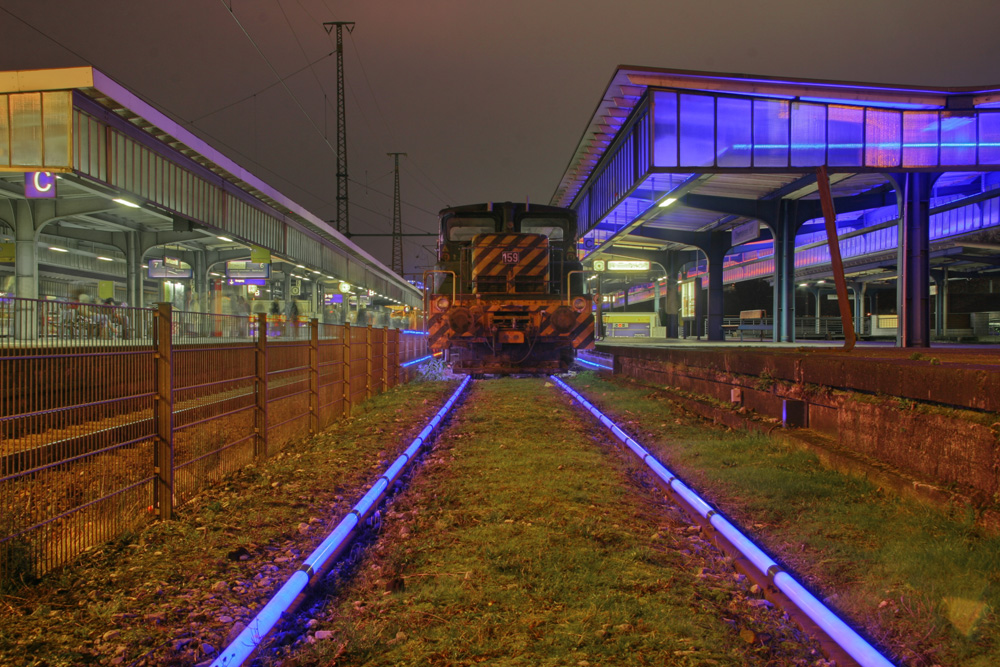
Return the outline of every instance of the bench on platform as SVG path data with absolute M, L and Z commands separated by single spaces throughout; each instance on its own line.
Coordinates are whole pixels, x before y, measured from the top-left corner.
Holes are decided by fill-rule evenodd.
M 742 341 L 744 332 L 757 332 L 759 336 L 759 340 L 764 340 L 764 334 L 766 333 L 770 335 L 773 331 L 773 325 L 763 321 L 766 317 L 766 311 L 761 309 L 756 310 L 748 310 L 740 311 L 740 322 L 736 329 L 739 335 L 740 342 Z

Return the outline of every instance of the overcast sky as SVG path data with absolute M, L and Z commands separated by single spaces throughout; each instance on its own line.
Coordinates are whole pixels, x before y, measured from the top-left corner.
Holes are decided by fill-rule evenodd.
M 385 153 L 400 151 L 404 231 L 436 231 L 436 212 L 446 205 L 509 200 L 548 203 L 617 64 L 736 73 L 889 83 L 951 86 L 1000 84 L 1000 0 L 695 0 L 507 0 L 0 0 L 0 70 L 93 65 L 169 114 L 286 195 L 328 221 L 336 216 L 335 40 L 322 26 L 323 21 L 356 21 L 355 30 L 344 38 L 352 233 L 390 233 L 392 212 L 392 161 Z M 407 273 L 429 263 L 433 238 L 411 237 L 403 245 Z M 391 258 L 389 240 L 358 237 L 354 240 L 388 265 Z

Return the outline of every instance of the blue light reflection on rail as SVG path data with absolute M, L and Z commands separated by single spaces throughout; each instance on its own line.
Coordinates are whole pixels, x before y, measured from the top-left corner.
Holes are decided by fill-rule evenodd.
M 405 330 L 405 329 L 400 332 L 404 334 L 419 335 L 428 335 L 428 332 L 424 331 L 416 330 Z
M 374 507 L 387 489 L 410 461 L 455 404 L 472 379 L 467 376 L 444 405 L 414 440 L 334 529 L 306 559 L 300 569 L 294 573 L 229 646 L 211 663 L 211 667 L 235 667 L 243 664 L 306 587 L 313 574 L 323 568 L 330 556 L 334 554 L 347 539 L 368 511 Z
M 407 367 L 421 362 L 432 358 L 433 355 L 429 355 L 413 360 L 400 364 L 401 367 Z
M 780 569 L 779 565 L 752 541 L 744 535 L 730 522 L 684 484 L 636 441 L 565 382 L 556 376 L 549 377 L 576 400 L 647 464 L 651 470 L 683 498 L 702 516 L 709 520 L 713 527 L 738 549 L 764 574 L 771 577 L 776 587 L 797 605 L 841 647 L 863 667 L 892 667 L 892 663 L 791 576 Z
M 613 367 L 606 366 L 577 357 L 577 361 L 584 364 L 598 368 L 609 370 L 613 370 Z

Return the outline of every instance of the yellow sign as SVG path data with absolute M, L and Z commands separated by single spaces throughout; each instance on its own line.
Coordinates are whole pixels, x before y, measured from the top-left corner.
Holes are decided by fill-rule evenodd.
M 109 281 L 103 280 L 98 282 L 98 295 L 101 300 L 105 300 L 114 297 L 114 281 Z
M 256 263 L 271 263 L 271 254 L 268 249 L 252 246 L 251 249 L 251 257 L 250 261 Z
M 15 255 L 16 243 L 0 243 L 0 263 L 15 263 Z

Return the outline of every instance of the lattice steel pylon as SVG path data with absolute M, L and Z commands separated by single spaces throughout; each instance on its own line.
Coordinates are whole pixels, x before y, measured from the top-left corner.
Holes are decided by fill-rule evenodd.
M 347 27 L 349 34 L 354 30 L 355 22 L 324 22 L 323 26 L 329 35 L 334 28 L 336 29 L 337 103 L 337 216 L 336 220 L 337 230 L 346 236 L 350 236 L 349 221 L 348 177 L 346 139 L 346 124 L 343 59 L 343 42 L 342 35 L 343 27 Z
M 402 245 L 401 208 L 399 174 L 399 157 L 408 155 L 405 153 L 396 152 L 386 154 L 394 159 L 394 192 L 393 215 L 392 238 L 392 262 L 391 269 L 401 276 L 404 276 Z

